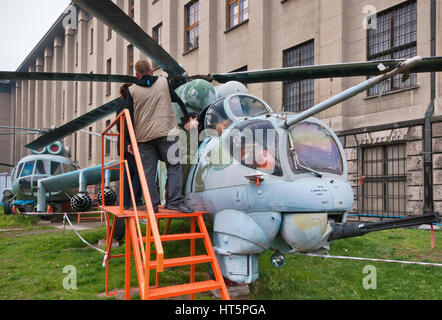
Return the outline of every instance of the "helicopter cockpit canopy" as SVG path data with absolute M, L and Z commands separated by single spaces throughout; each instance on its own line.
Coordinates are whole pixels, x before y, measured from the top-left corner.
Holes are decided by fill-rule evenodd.
M 271 113 L 271 109 L 263 102 L 257 98 L 246 94 L 234 94 L 216 101 L 208 108 L 205 118 L 205 129 L 215 130 L 217 135 L 221 136 L 222 132 L 234 123 L 245 118 L 251 118 Z
M 343 163 L 341 154 L 337 143 L 334 138 L 328 130 L 319 124 L 306 121 L 293 125 L 289 130 L 289 142 L 288 146 L 289 152 L 293 154 L 293 157 L 289 157 L 291 167 L 294 173 L 298 174 L 307 172 L 311 170 L 341 175 L 343 174 Z
M 244 122 L 240 122 L 235 125 L 226 137 L 225 141 L 228 145 L 231 156 L 235 159 L 242 165 L 271 175 L 282 176 L 283 174 L 279 156 L 279 139 L 276 130 L 270 121 L 257 119 Z

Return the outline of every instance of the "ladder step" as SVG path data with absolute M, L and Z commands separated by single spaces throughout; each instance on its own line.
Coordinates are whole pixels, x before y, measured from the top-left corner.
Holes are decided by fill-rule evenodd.
M 175 211 L 167 210 L 160 210 L 160 212 L 156 214 L 155 215 L 156 218 L 162 219 L 166 219 L 166 218 L 170 219 L 179 218 L 177 219 L 183 218 L 196 217 L 206 214 L 202 212 L 187 213 L 183 213 Z
M 206 263 L 213 262 L 213 260 L 210 256 L 206 255 L 202 255 L 198 256 L 191 256 L 179 258 L 165 259 L 163 263 L 165 268 L 177 267 L 180 266 L 193 265 Z M 151 261 L 150 264 L 150 269 L 155 269 L 157 266 L 157 261 Z
M 160 235 L 160 238 L 162 242 L 179 241 L 184 240 L 199 239 L 203 239 L 205 234 L 201 233 L 185 233 L 183 234 L 174 234 L 164 235 Z M 143 238 L 143 242 L 146 242 L 146 238 L 144 236 Z M 154 238 L 152 236 L 151 238 L 151 242 L 154 242 Z
M 213 280 L 209 280 L 207 281 L 197 282 L 167 287 L 157 288 L 151 289 L 149 290 L 148 299 L 151 300 L 158 299 L 162 299 L 179 296 L 193 294 L 201 292 L 214 290 L 221 289 L 222 286 L 217 282 Z

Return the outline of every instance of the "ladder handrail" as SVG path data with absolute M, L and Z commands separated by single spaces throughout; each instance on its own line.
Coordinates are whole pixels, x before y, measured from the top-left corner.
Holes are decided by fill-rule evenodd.
M 164 268 L 164 252 L 156 219 L 144 170 L 131 118 L 129 110 L 125 109 L 102 131 L 102 168 L 104 168 L 104 137 L 109 134 L 108 132 L 120 121 L 120 173 L 120 212 L 124 212 L 124 186 L 123 182 L 125 165 L 124 167 L 125 159 L 124 160 L 125 146 L 125 135 L 126 125 L 129 135 L 131 144 L 134 152 L 134 156 L 139 176 L 147 211 L 147 220 L 146 229 L 150 231 L 154 239 L 157 259 L 157 272 L 163 272 Z M 145 251 L 145 257 L 150 257 L 150 246 L 146 245 Z M 104 174 L 102 174 L 102 194 L 104 194 Z M 104 207 L 104 195 L 102 198 L 103 203 L 102 204 Z

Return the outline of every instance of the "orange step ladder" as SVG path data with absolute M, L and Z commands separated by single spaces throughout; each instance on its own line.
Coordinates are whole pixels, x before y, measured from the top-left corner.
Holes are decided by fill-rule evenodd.
M 109 260 L 116 258 L 125 258 L 125 299 L 130 300 L 131 265 L 133 257 L 135 264 L 141 300 L 147 300 L 164 299 L 178 296 L 189 295 L 191 300 L 196 299 L 194 294 L 214 290 L 220 290 L 221 296 L 224 301 L 230 299 L 221 271 L 216 258 L 204 220 L 205 212 L 181 213 L 161 208 L 158 214 L 154 213 L 146 180 L 128 109 L 124 110 L 105 130 L 102 134 L 102 194 L 104 194 L 104 182 L 105 170 L 120 170 L 120 181 L 123 181 L 125 170 L 128 178 L 130 191 L 133 205 L 135 201 L 128 165 L 124 158 L 124 133 L 126 124 L 134 151 L 134 155 L 147 208 L 146 212 L 139 212 L 134 205 L 134 210 L 123 210 L 123 183 L 120 183 L 120 206 L 114 207 L 105 206 L 103 196 L 101 209 L 106 212 L 107 240 L 105 265 L 106 263 L 106 273 L 105 292 L 109 297 L 117 293 L 109 293 Z M 188 283 L 164 287 L 160 287 L 159 280 L 159 273 L 163 272 L 165 268 L 180 267 L 183 266 L 190 266 L 190 278 Z M 106 135 L 115 136 L 120 135 L 120 149 L 121 161 L 106 167 L 104 163 L 104 139 Z M 125 253 L 121 255 L 111 255 L 111 245 L 117 219 L 124 219 L 126 227 L 126 236 Z M 184 241 L 190 241 L 190 251 L 189 256 L 169 259 L 164 259 L 163 242 Z M 176 218 L 183 219 L 190 219 L 190 232 L 179 234 L 167 234 L 171 221 Z M 210 264 L 215 278 L 214 280 L 201 281 L 197 282 L 195 278 L 195 267 L 199 264 Z M 206 255 L 196 255 L 196 239 L 203 239 Z M 169 220 L 162 236 L 159 231 L 159 222 L 162 218 Z M 120 134 L 109 133 L 119 120 Z M 150 270 L 156 270 L 155 284 L 151 286 Z M 145 234 L 142 233 L 140 219 L 145 219 Z M 114 218 L 111 226 L 110 221 L 111 214 Z M 155 251 L 152 250 L 152 243 L 155 247 Z M 153 254 L 157 259 L 151 259 Z

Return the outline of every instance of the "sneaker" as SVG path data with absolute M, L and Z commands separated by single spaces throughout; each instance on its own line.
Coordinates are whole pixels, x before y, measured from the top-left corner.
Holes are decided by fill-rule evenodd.
M 183 204 L 176 205 L 168 204 L 168 210 L 178 211 L 184 213 L 193 213 L 194 211 L 195 210 L 188 208 L 185 204 L 181 203 Z

